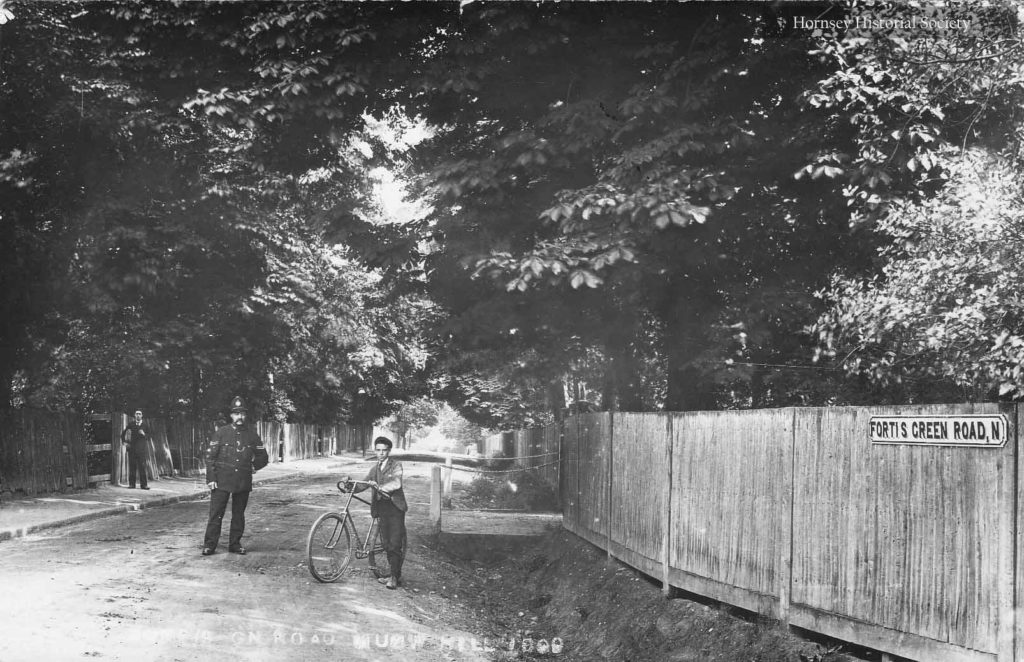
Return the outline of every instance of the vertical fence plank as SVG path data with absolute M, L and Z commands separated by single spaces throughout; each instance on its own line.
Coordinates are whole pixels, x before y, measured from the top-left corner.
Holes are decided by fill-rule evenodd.
M 579 470 L 580 440 L 578 414 L 566 419 L 563 429 L 563 462 L 564 468 L 562 476 L 563 484 L 562 492 L 563 520 L 563 526 L 577 535 L 580 528 L 579 503 Z
M 665 574 L 664 560 L 667 542 L 666 514 L 669 508 L 667 475 L 670 469 L 669 450 L 671 445 L 668 430 L 671 415 L 616 412 L 612 424 L 610 465 L 612 476 L 610 487 L 610 550 L 613 555 L 653 576 L 661 576 Z
M 88 487 L 86 440 L 83 416 L 69 412 L 65 416 L 65 427 L 67 431 L 64 441 L 68 449 L 68 461 L 70 465 L 70 475 L 72 479 L 72 486 L 77 489 Z M 112 456 L 116 459 L 120 444 L 119 439 L 116 435 L 112 435 Z
M 603 515 L 603 519 L 605 523 L 605 533 L 606 537 L 605 548 L 607 552 L 607 559 L 610 561 L 612 557 L 612 546 L 611 542 L 612 530 L 612 524 L 611 520 L 613 492 L 615 485 L 613 467 L 614 469 L 614 442 L 615 412 L 609 412 L 608 417 L 608 429 L 606 436 L 608 440 L 607 447 L 607 456 L 605 461 L 606 467 L 606 488 L 607 498 L 604 509 Z
M 122 443 L 121 435 L 128 422 L 128 417 L 122 413 L 118 412 L 111 413 L 112 439 L 112 455 L 113 473 L 111 482 L 115 485 L 123 485 L 127 484 L 128 476 L 127 453 L 126 446 Z
M 786 437 L 780 438 L 780 442 L 787 445 L 788 464 L 786 468 L 788 488 L 782 491 L 780 507 L 780 529 L 786 532 L 785 538 L 779 541 L 778 547 L 779 559 L 776 571 L 778 603 L 775 616 L 781 623 L 788 623 L 791 598 L 792 568 L 792 554 L 793 550 L 792 539 L 794 502 L 793 498 L 795 475 L 796 409 L 791 408 L 786 410 L 789 421 L 789 432 Z
M 1024 406 L 1018 404 L 1015 411 L 1017 451 L 1015 459 L 1015 501 L 1014 562 L 1015 572 L 1013 601 L 1015 605 L 1024 606 L 1024 453 L 1020 449 L 1021 439 L 1024 428 Z M 1014 632 L 1015 652 L 1014 659 L 1020 662 L 1024 662 L 1024 614 L 1015 620 Z
M 997 658 L 1002 662 L 1012 662 L 1014 658 L 1015 634 L 1017 630 L 1014 588 L 1016 580 L 1016 541 L 1014 504 L 1016 504 L 1018 478 L 1017 469 L 1019 459 L 1017 405 L 1000 407 L 1010 424 L 1010 437 L 1007 441 L 1008 449 L 999 460 L 998 478 L 999 482 L 998 530 L 999 568 L 997 579 L 997 595 L 998 603 Z M 957 550 L 951 550 L 950 559 Z
M 562 479 L 561 475 L 562 455 L 562 436 L 564 421 L 559 421 L 546 427 L 545 448 L 547 453 L 546 460 L 549 464 L 545 476 L 548 484 L 554 487 L 558 495 L 559 507 L 561 507 L 561 491 Z
M 672 457 L 672 521 L 673 533 L 670 574 L 674 585 L 767 615 L 779 614 L 779 563 L 790 540 L 786 523 L 789 517 L 788 493 L 792 488 L 792 413 L 787 410 L 756 410 L 752 411 L 695 412 L 674 415 Z
M 578 481 L 578 534 L 596 545 L 605 549 L 608 543 L 609 528 L 608 523 L 608 508 L 609 486 L 607 481 L 610 451 L 610 434 L 611 422 L 609 413 L 588 413 L 579 415 Z
M 673 519 L 672 508 L 673 460 L 673 416 L 664 416 L 665 447 L 666 459 L 663 477 L 664 483 L 662 491 L 662 545 L 661 552 L 662 574 L 662 592 L 666 598 L 671 596 L 672 592 L 670 566 L 671 551 L 674 534 L 672 525 Z

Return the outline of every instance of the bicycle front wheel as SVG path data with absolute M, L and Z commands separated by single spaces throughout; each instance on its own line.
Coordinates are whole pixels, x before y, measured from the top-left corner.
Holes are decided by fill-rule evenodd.
M 318 518 L 311 528 L 307 540 L 307 554 L 310 573 L 320 582 L 333 582 L 339 579 L 351 563 L 353 552 L 351 527 L 344 516 L 338 513 L 325 513 Z

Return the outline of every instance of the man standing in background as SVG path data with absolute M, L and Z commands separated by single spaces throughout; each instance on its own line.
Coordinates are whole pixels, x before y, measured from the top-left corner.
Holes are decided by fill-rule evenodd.
M 136 482 L 136 473 L 138 473 L 140 487 L 144 490 L 149 490 L 146 463 L 150 436 L 147 427 L 143 422 L 143 413 L 141 409 L 137 409 L 134 413 L 134 418 L 123 431 L 121 437 L 123 445 L 127 446 L 129 488 L 135 488 Z

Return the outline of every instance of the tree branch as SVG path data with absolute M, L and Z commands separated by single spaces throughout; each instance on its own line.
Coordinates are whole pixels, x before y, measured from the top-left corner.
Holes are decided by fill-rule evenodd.
M 1020 40 L 1002 40 L 996 43 L 1015 42 L 1013 46 L 1001 52 L 992 54 L 963 59 L 938 59 L 927 61 L 921 61 L 910 59 L 905 59 L 893 56 L 893 60 L 897 61 L 922 66 L 928 66 L 936 64 L 962 64 L 998 58 L 1010 53 L 1022 46 Z

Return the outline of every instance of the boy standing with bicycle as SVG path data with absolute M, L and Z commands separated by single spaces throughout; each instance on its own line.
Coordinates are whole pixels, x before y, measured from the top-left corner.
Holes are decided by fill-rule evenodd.
M 402 584 L 401 575 L 404 558 L 403 551 L 406 536 L 405 517 L 408 508 L 403 489 L 403 469 L 401 463 L 389 458 L 393 443 L 389 438 L 381 436 L 374 439 L 374 448 L 378 462 L 368 471 L 365 481 L 369 485 L 358 485 L 354 487 L 353 492 L 360 492 L 369 487 L 373 488 L 371 503 L 371 515 L 379 518 L 381 540 L 387 556 L 391 572 L 387 579 L 382 578 L 378 580 L 389 589 L 394 589 Z

